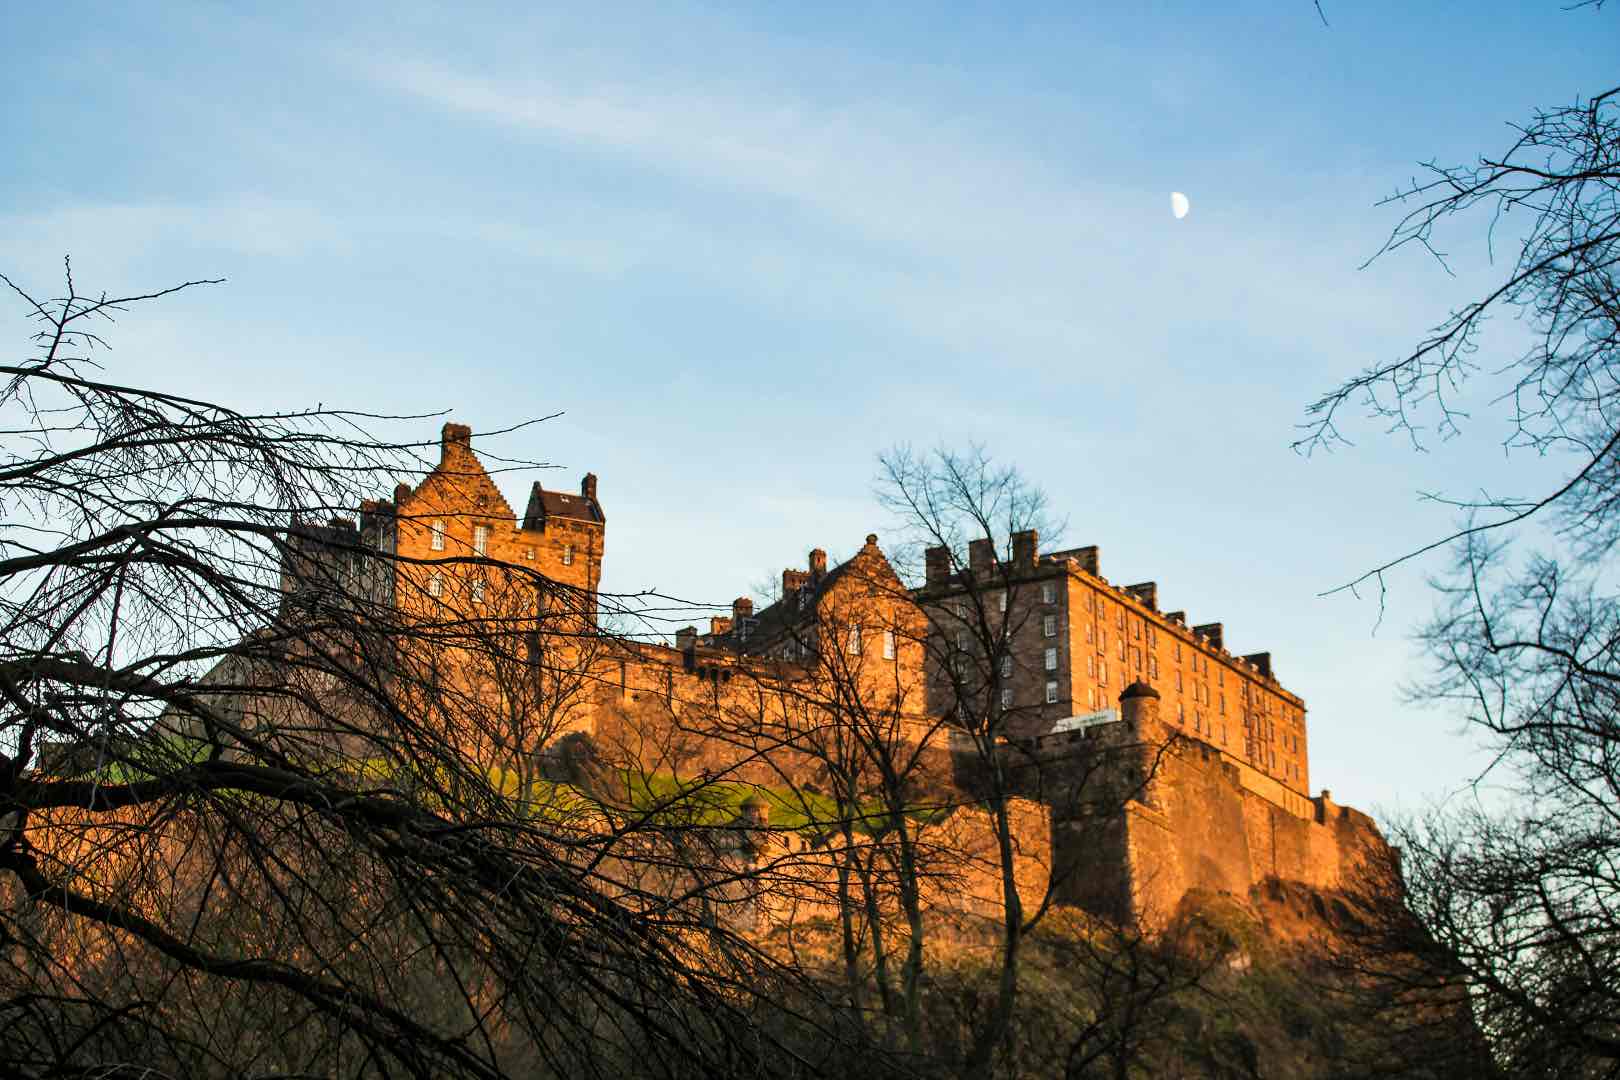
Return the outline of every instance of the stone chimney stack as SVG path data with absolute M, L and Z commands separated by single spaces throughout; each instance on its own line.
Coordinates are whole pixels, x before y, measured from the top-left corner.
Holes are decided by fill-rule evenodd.
M 1124 591 L 1138 601 L 1153 611 L 1157 612 L 1157 588 L 1155 582 L 1146 582 L 1137 584 L 1125 586 Z
M 448 461 L 452 446 L 459 446 L 470 451 L 471 428 L 467 425 L 451 423 L 447 423 L 442 426 L 441 439 L 441 463 Z
M 723 617 L 715 616 L 711 618 L 711 628 L 710 633 L 714 636 L 721 636 L 730 632 L 732 625 L 732 620 L 728 617 Z
M 987 537 L 969 541 L 969 562 L 971 572 L 976 580 L 987 579 L 992 575 L 996 562 L 994 541 Z
M 753 603 L 750 597 L 740 597 L 733 600 L 732 611 L 733 625 L 739 624 L 743 619 L 751 617 L 753 613 Z
M 784 569 L 782 573 L 782 595 L 783 599 L 790 597 L 799 589 L 808 584 L 810 575 L 805 571 L 793 569 Z
M 1208 624 L 1197 625 L 1192 628 L 1194 633 L 1203 636 L 1212 647 L 1218 650 L 1223 649 L 1223 623 L 1216 622 Z
M 816 548 L 809 553 L 809 574 L 811 581 L 818 581 L 827 574 L 827 555 L 824 549 Z
M 1272 675 L 1271 653 L 1267 651 L 1246 655 L 1242 658 L 1255 667 L 1263 677 L 1270 679 Z
M 408 483 L 401 483 L 396 485 L 394 492 L 394 503 L 396 507 L 402 505 L 404 501 L 410 497 L 413 489 Z
M 689 625 L 678 629 L 675 634 L 675 641 L 677 650 L 685 652 L 694 648 L 696 644 L 697 628 Z
M 951 557 L 950 550 L 944 546 L 926 548 L 925 555 L 925 584 L 931 586 L 940 585 L 948 582 L 951 572 Z
M 1011 533 L 1012 558 L 1015 569 L 1022 571 L 1031 569 L 1036 565 L 1038 545 L 1038 531 L 1032 529 Z
M 597 501 L 597 475 L 588 472 L 583 476 L 581 484 L 581 496 L 593 503 Z
M 1100 576 L 1100 548 L 1095 545 L 1078 548 L 1075 553 L 1082 569 L 1094 576 Z

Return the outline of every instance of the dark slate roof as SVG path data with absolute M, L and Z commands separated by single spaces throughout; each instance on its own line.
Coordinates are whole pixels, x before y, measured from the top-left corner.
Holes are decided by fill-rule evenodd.
M 532 488 L 524 518 L 523 527 L 529 529 L 538 527 L 546 520 L 552 517 L 593 522 L 605 522 L 605 516 L 597 502 L 582 495 L 544 490 L 537 482 Z
M 858 557 L 858 553 L 831 570 L 780 600 L 771 604 L 752 617 L 753 625 L 745 641 L 739 632 L 740 628 L 735 623 L 727 633 L 715 636 L 701 635 L 713 645 L 747 653 L 762 652 L 777 642 L 796 624 L 815 617 L 816 607 L 822 595 L 834 584 L 849 572 Z M 806 597 L 803 608 L 799 608 L 800 596 Z

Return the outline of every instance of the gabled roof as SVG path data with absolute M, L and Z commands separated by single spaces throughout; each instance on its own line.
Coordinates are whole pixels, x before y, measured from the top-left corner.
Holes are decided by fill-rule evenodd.
M 559 518 L 600 523 L 605 522 L 605 517 L 598 502 L 583 495 L 544 490 L 538 482 L 532 486 L 523 522 L 524 529 L 540 529 L 549 518 Z
M 746 653 L 764 651 L 767 646 L 774 644 L 796 624 L 812 619 L 823 596 L 836 584 L 852 572 L 858 561 L 875 556 L 892 575 L 892 569 L 876 543 L 876 535 L 869 535 L 865 546 L 855 554 L 829 571 L 768 606 L 750 618 L 751 626 L 745 639 L 741 633 L 742 628 L 734 624 L 727 633 L 713 636 L 712 643 Z

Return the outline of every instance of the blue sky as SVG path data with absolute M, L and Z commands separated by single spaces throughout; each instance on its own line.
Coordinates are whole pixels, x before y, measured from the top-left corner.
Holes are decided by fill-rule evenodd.
M 1608 86 L 1620 36 L 1613 12 L 1563 11 L 1557 0 L 1419 5 L 1325 1 L 1327 28 L 1307 1 L 1224 4 L 613 6 L 280 5 L 255 15 L 211 5 L 55 5 L 48 25 L 16 5 L 0 8 L 0 64 L 12 89 L 0 118 L 0 270 L 49 292 L 65 252 L 91 287 L 135 291 L 199 276 L 229 281 L 132 314 L 114 333 L 117 374 L 253 407 L 339 404 L 399 413 L 444 410 L 481 429 L 562 411 L 495 448 L 559 465 L 550 487 L 596 470 L 610 517 L 607 583 L 723 602 L 820 546 L 845 555 L 885 523 L 870 494 L 876 453 L 890 445 L 982 442 L 1045 489 L 1069 521 L 1068 544 L 1098 543 L 1111 581 L 1158 580 L 1162 604 L 1224 625 L 1233 651 L 1271 650 L 1281 679 L 1309 702 L 1313 778 L 1346 803 L 1394 811 L 1455 790 L 1480 766 L 1448 715 L 1402 704 L 1397 687 L 1416 672 L 1409 633 L 1430 607 L 1421 565 L 1393 575 L 1383 624 L 1374 603 L 1317 594 L 1447 527 L 1450 515 L 1417 495 L 1530 485 L 1533 463 L 1503 463 L 1487 380 L 1473 392 L 1478 418 L 1460 438 L 1418 454 L 1371 422 L 1348 425 L 1355 446 L 1306 460 L 1288 449 L 1307 402 L 1361 365 L 1391 359 L 1491 275 L 1481 229 L 1453 233 L 1454 278 L 1411 251 L 1359 270 L 1396 218 L 1375 204 L 1430 158 L 1453 162 L 1505 145 L 1507 122 Z M 0 310 L 2 339 L 19 347 L 25 329 L 15 305 Z M 1191 196 L 1191 216 L 1172 219 L 1169 191 Z

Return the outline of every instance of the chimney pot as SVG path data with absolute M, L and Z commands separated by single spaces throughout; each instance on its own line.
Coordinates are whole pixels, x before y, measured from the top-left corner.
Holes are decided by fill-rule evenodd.
M 597 499 L 597 476 L 593 473 L 588 472 L 584 476 L 581 483 L 581 495 L 588 500 L 595 502 Z
M 945 584 L 950 576 L 951 560 L 949 547 L 941 546 L 928 548 L 925 553 L 925 583 L 931 586 Z

